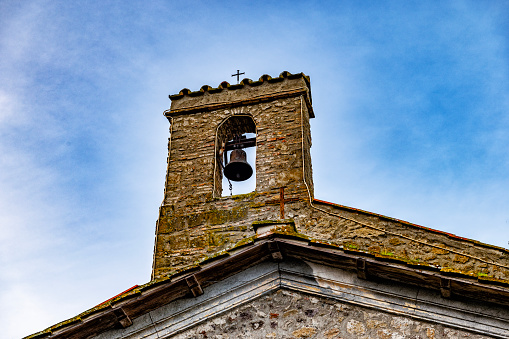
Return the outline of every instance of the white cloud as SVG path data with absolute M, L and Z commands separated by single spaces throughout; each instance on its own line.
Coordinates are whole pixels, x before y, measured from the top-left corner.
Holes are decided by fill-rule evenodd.
M 29 334 L 87 309 L 136 283 L 145 283 L 149 278 L 154 225 L 163 190 L 168 124 L 161 112 L 170 106 L 167 97 L 185 87 L 197 90 L 204 84 L 216 86 L 239 68 L 254 80 L 266 72 L 275 77 L 283 70 L 310 74 L 316 118 L 312 123 L 316 197 L 341 203 L 497 244 L 504 245 L 507 233 L 509 202 L 503 189 L 509 186 L 504 170 L 509 166 L 508 145 L 506 37 L 500 30 L 500 17 L 479 14 L 469 6 L 439 5 L 447 11 L 421 6 L 426 10 L 405 12 L 396 5 L 360 8 L 358 3 L 336 5 L 326 9 L 323 5 L 284 3 L 267 7 L 237 3 L 233 8 L 203 3 L 196 12 L 190 3 L 169 4 L 163 1 L 141 7 L 101 4 L 73 4 L 35 1 L 15 5 L 3 14 L 0 41 L 0 145 L 0 261 L 5 268 L 0 276 L 2 309 L 13 309 L 8 318 L 0 317 L 0 325 L 13 337 Z M 486 153 L 482 162 L 493 162 L 491 176 L 482 176 L 487 165 L 463 158 L 464 168 L 448 167 L 440 161 L 461 151 L 457 142 L 436 138 L 447 133 L 447 114 L 437 116 L 431 99 L 450 100 L 450 92 L 432 96 L 442 87 L 458 86 L 475 80 L 481 102 L 472 102 L 467 94 L 463 105 L 452 105 L 447 109 L 460 110 L 454 118 L 466 125 L 465 117 L 484 122 L 465 136 Z M 33 328 L 18 328 L 20 314 L 29 314 Z M 393 141 L 404 132 L 405 142 L 416 148 L 404 148 Z
M 0 107 L 2 107 L 0 111 L 0 125 L 6 124 L 9 121 L 11 121 L 16 112 L 20 110 L 16 108 L 16 104 L 17 100 L 14 99 L 3 90 L 0 89 Z

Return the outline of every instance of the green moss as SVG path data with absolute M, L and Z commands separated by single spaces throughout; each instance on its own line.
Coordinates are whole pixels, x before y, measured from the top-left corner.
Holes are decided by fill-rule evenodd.
M 262 202 L 257 202 L 259 203 L 253 203 L 249 205 L 249 208 L 254 209 L 258 209 L 262 207 L 266 206 L 266 203 Z
M 59 323 L 49 328 L 50 331 L 54 331 L 62 328 L 65 327 L 81 322 L 81 313 L 80 315 L 69 319 Z
M 430 266 L 428 263 L 422 262 L 420 258 L 412 259 L 413 258 L 398 257 L 405 262 L 410 265 L 425 266 Z
M 393 251 L 389 250 L 385 250 L 375 251 L 371 248 L 365 249 L 361 248 L 360 245 L 354 243 L 346 242 L 342 244 L 343 251 L 350 252 L 361 253 L 365 255 L 372 256 L 379 259 L 394 262 L 411 266 L 418 266 L 419 268 L 423 268 L 435 270 L 439 267 L 430 263 L 422 262 L 420 258 L 412 258 L 400 256 L 396 255 Z
M 231 249 L 235 249 L 249 245 L 255 242 L 256 236 L 252 236 L 243 239 L 236 243 Z
M 509 280 L 499 279 L 489 276 L 485 275 L 487 276 L 478 276 L 478 281 L 483 283 L 487 283 L 501 286 L 508 287 L 509 285 Z
M 343 248 L 348 249 L 357 250 L 358 248 L 359 247 L 355 244 L 346 242 L 344 243 L 343 244 Z
M 152 280 L 149 282 L 140 286 L 139 289 L 139 290 L 143 292 L 144 291 L 160 284 L 167 283 L 165 282 L 171 281 L 171 277 L 167 276 L 165 276 L 160 278 Z
M 309 243 L 312 245 L 327 247 L 330 247 L 341 248 L 341 245 L 330 241 L 314 239 L 310 239 Z
M 290 226 L 285 226 L 283 227 L 277 227 L 271 231 L 272 233 L 280 235 L 291 238 L 295 238 L 301 240 L 305 240 L 309 241 L 310 239 L 309 237 L 301 233 L 297 232 Z
M 216 209 L 199 213 L 182 215 L 174 215 L 170 208 L 170 213 L 162 213 L 163 216 L 159 219 L 158 224 L 159 233 L 171 233 L 203 225 L 218 225 L 241 220 L 246 218 L 248 213 L 248 206 L 238 206 L 230 209 L 220 210 Z
M 86 317 L 88 317 L 94 314 L 95 313 L 99 312 L 106 308 L 110 307 L 110 300 L 107 301 L 102 303 L 84 312 L 79 315 L 82 319 Z
M 223 234 L 218 232 L 208 231 L 207 234 L 207 246 L 210 247 L 217 247 L 221 246 L 225 244 L 229 241 L 229 237 Z
M 197 262 L 196 263 L 196 264 L 203 265 L 215 260 L 226 257 L 228 257 L 230 254 L 225 250 L 218 252 L 206 257 L 203 259 Z
M 51 335 L 51 331 L 48 330 L 50 329 L 46 329 L 46 330 L 41 331 L 25 337 L 22 339 L 39 339 L 44 338 Z
M 200 268 L 199 264 L 195 263 L 188 266 L 178 269 L 170 271 L 167 276 L 172 280 L 173 280 L 178 277 L 185 274 L 190 273 L 190 272 L 199 270 Z
M 466 276 L 477 277 L 477 274 L 472 271 L 469 271 L 461 270 L 449 267 L 442 267 L 440 271 L 445 274 L 447 275 L 458 276 Z
M 109 304 L 112 305 L 121 301 L 135 297 L 141 294 L 141 291 L 139 287 L 138 288 L 131 290 L 118 296 L 110 301 Z

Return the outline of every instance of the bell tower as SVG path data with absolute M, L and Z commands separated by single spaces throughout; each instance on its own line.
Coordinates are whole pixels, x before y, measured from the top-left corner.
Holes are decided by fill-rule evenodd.
M 168 142 L 167 170 L 164 197 L 157 223 L 152 278 L 155 279 L 213 255 L 255 234 L 253 223 L 269 220 L 278 221 L 298 218 L 298 209 L 309 203 L 313 196 L 313 185 L 310 153 L 311 141 L 309 119 L 315 117 L 312 109 L 309 77 L 302 73 L 294 74 L 283 72 L 276 79 L 264 74 L 257 82 L 246 78 L 235 86 L 223 81 L 216 89 L 206 85 L 194 92 L 184 88 L 179 94 L 170 95 L 171 108 L 163 113 L 170 122 L 170 136 Z M 234 180 L 230 171 L 239 179 L 249 173 L 248 167 L 256 168 L 256 187 L 254 192 L 242 195 L 222 196 L 222 179 L 224 175 Z M 242 160 L 242 148 L 256 147 L 256 163 Z M 234 150 L 231 159 L 225 159 L 228 150 Z M 246 133 L 253 137 L 243 138 Z

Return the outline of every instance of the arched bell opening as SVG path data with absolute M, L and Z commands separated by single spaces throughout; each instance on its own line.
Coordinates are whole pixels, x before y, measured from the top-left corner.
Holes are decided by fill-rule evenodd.
M 243 194 L 253 192 L 256 188 L 256 126 L 253 119 L 250 115 L 235 115 L 226 119 L 218 126 L 216 140 L 215 190 L 215 197 Z

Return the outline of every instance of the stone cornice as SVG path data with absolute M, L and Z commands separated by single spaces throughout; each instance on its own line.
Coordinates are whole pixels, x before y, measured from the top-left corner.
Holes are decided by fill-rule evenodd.
M 236 107 L 244 105 L 249 105 L 302 95 L 304 96 L 307 107 L 310 113 L 310 117 L 314 117 L 311 95 L 309 78 L 302 73 L 294 74 L 287 72 L 282 72 L 278 78 L 272 78 L 267 75 L 261 76 L 259 81 L 253 81 L 249 79 L 244 79 L 239 85 L 231 85 L 226 82 L 221 83 L 218 88 L 213 88 L 207 85 L 203 86 L 199 91 L 192 92 L 187 89 L 181 90 L 179 94 L 169 95 L 172 102 L 171 108 L 163 113 L 166 117 L 214 110 L 224 108 Z
M 435 291 L 444 298 L 463 303 L 472 300 L 486 308 L 491 304 L 505 307 L 509 306 L 509 287 L 492 285 L 489 281 L 482 281 L 466 276 L 449 274 L 437 268 L 407 263 L 393 262 L 387 258 L 366 256 L 361 253 L 350 252 L 333 245 L 317 242 L 301 237 L 297 234 L 273 233 L 269 232 L 244 243 L 216 257 L 165 278 L 157 280 L 133 289 L 76 317 L 63 322 L 26 338 L 86 338 L 112 329 L 128 327 L 137 318 L 153 310 L 180 299 L 195 298 L 206 292 L 208 287 L 217 283 L 248 268 L 264 262 L 276 261 L 282 263 L 288 260 L 302 260 L 336 270 L 352 272 L 360 279 L 392 287 L 394 283 L 424 288 L 428 291 Z

